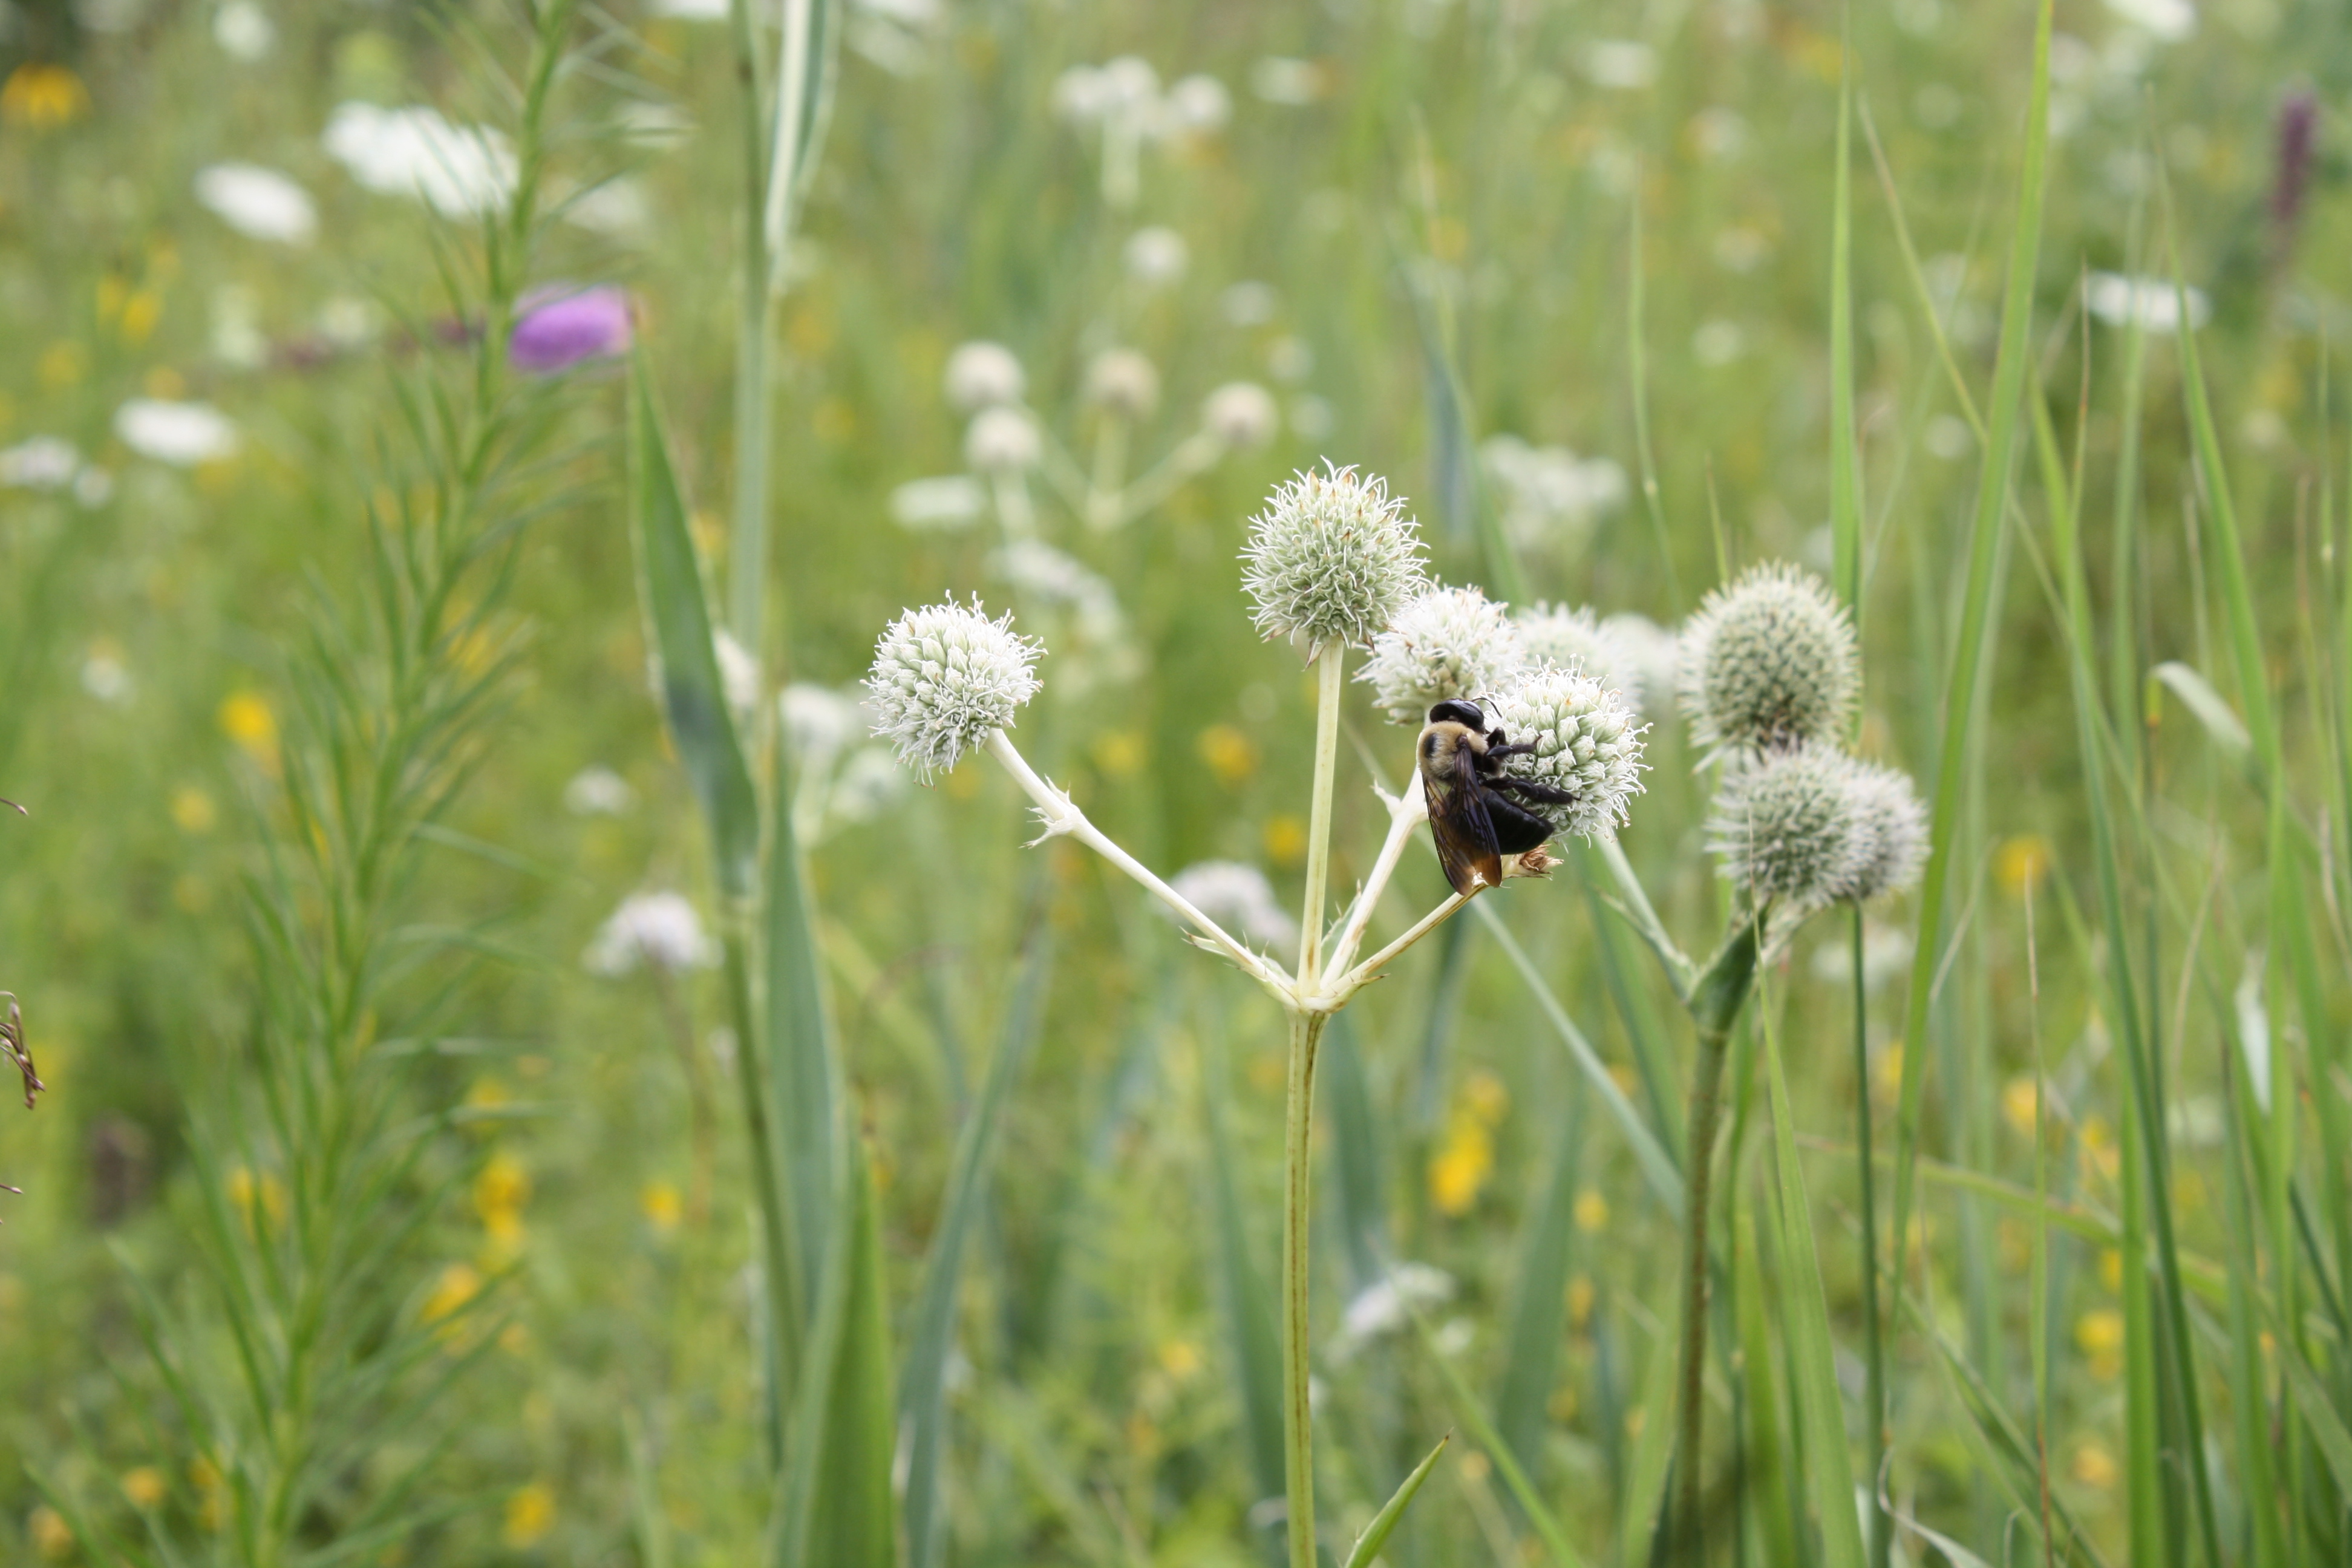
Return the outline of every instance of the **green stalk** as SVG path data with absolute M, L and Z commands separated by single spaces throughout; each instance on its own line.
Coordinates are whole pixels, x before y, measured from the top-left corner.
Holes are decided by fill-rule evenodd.
M 1328 1015 L 1295 1012 L 1291 1018 L 1286 1113 L 1286 1177 L 1283 1239 L 1282 1313 L 1285 1465 L 1287 1533 L 1291 1568 L 1316 1568 L 1308 1326 L 1310 1244 L 1310 1117 L 1317 1050 Z
M 770 288 L 765 220 L 769 185 L 770 111 L 760 61 L 759 43 L 748 0 L 732 0 L 730 16 L 744 97 L 744 195 L 733 418 L 735 490 L 730 545 L 728 626 L 746 651 L 759 656 L 763 634 L 771 401 L 769 347 L 773 334 L 774 296 Z
M 1286 1111 L 1286 1167 L 1282 1288 L 1282 1334 L 1286 1524 L 1291 1568 L 1316 1568 L 1308 1327 L 1310 1249 L 1310 1126 L 1317 1050 L 1328 1013 L 1291 1012 Z M 1297 982 L 1300 994 L 1311 994 L 1319 984 L 1345 648 L 1335 641 L 1319 648 L 1314 658 L 1318 678 L 1318 721 Z
M 1676 1500 L 1669 1543 L 1674 1559 L 1703 1563 L 1703 1493 L 1704 1389 L 1707 1330 L 1708 1222 L 1713 1154 L 1720 1112 L 1722 1079 L 1731 1029 L 1752 988 L 1758 962 L 1762 911 L 1744 911 L 1695 990 L 1691 1008 L 1698 1037 L 1686 1110 L 1685 1228 L 1677 1403 Z

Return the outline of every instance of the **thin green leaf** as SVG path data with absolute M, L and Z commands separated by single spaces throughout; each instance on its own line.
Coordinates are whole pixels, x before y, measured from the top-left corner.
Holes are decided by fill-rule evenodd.
M 1370 1568 L 1403 1516 L 1404 1511 L 1451 1441 L 1452 1433 L 1448 1432 L 1400 1485 L 1395 1493 L 1369 1523 L 1345 1561 L 1344 1568 Z
M 2244 723 L 2204 676 L 2190 666 L 2175 660 L 2158 664 L 2149 672 L 2151 679 L 2161 683 L 2179 698 L 2207 731 L 2232 761 L 2242 761 L 2250 755 L 2253 741 Z
M 1445 1384 L 1458 1419 L 1502 1473 L 1507 1486 L 1544 1542 L 1557 1568 L 1581 1568 L 1582 1561 L 1568 1541 L 1559 1521 L 1537 1491 L 1508 1445 L 1505 1443 L 1464 1376 L 1438 1345 L 1433 1330 L 1418 1309 L 1407 1307 L 1423 1347 Z
M 1574 1229 L 1573 1214 L 1584 1142 L 1585 1099 L 1580 1083 L 1570 1085 L 1571 1102 L 1563 1120 L 1545 1201 L 1530 1213 L 1517 1247 L 1519 1268 L 1502 1365 L 1496 1386 L 1496 1422 L 1500 1432 L 1530 1472 L 1538 1471 L 1549 1402 L 1558 1379 Z
M 1218 1259 L 1218 1282 L 1240 1390 L 1251 1473 L 1258 1499 L 1277 1498 L 1285 1494 L 1285 1455 L 1282 1405 L 1282 1363 L 1278 1325 L 1271 1291 L 1255 1264 L 1236 1180 L 1236 1166 L 1225 1121 L 1226 1079 L 1222 1020 L 1213 1020 L 1202 1033 L 1204 1053 L 1202 1091 L 1209 1151 L 1208 1171 Z

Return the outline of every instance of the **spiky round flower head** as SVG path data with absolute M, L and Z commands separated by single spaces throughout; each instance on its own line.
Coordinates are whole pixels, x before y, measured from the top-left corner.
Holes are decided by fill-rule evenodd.
M 971 468 L 982 473 L 1013 473 L 1034 467 L 1042 456 L 1042 440 L 1033 417 L 1024 409 L 999 405 L 982 409 L 967 428 L 965 457 Z
M 1506 759 L 1505 773 L 1565 792 L 1572 798 L 1559 803 L 1523 801 L 1559 830 L 1590 837 L 1612 832 L 1627 819 L 1628 801 L 1643 789 L 1641 779 L 1643 727 L 1621 696 L 1591 677 L 1556 663 L 1528 668 L 1484 704 L 1511 742 L 1533 742 L 1536 750 Z
M 1202 427 L 1228 448 L 1259 447 L 1273 438 L 1279 429 L 1279 414 L 1273 396 L 1262 386 L 1247 381 L 1222 384 L 1208 395 L 1202 406 Z
M 1540 603 L 1516 611 L 1514 616 L 1531 662 L 1547 662 L 1579 669 L 1622 695 L 1629 707 L 1638 708 L 1642 696 L 1639 677 L 1624 649 L 1591 608 Z
M 1089 364 L 1087 376 L 1087 395 L 1091 401 L 1118 416 L 1139 419 L 1147 416 L 1156 408 L 1160 394 L 1159 374 L 1150 360 L 1135 350 L 1119 348 L 1100 353 Z
M 992 342 L 976 340 L 961 344 L 949 356 L 944 374 L 944 388 L 950 403 L 960 411 L 973 412 L 985 407 L 1020 403 L 1025 389 L 1025 374 L 1018 359 L 1008 348 Z
M 1706 826 L 1709 850 L 1719 858 L 1719 873 L 1760 903 L 1769 901 L 1801 912 L 1855 896 L 1872 851 L 1853 780 L 1861 763 L 1830 746 L 1806 744 L 1731 765 L 1717 794 Z
M 1493 691 L 1527 663 L 1526 651 L 1506 605 L 1489 601 L 1478 588 L 1433 586 L 1408 603 L 1389 626 L 1373 639 L 1370 658 L 1355 678 L 1373 686 L 1375 701 L 1392 723 L 1420 723 L 1432 704 L 1447 699 L 1478 698 Z
M 1425 584 L 1416 521 L 1402 515 L 1403 502 L 1389 496 L 1384 480 L 1328 464 L 1324 472 L 1303 471 L 1275 490 L 1252 523 L 1250 538 L 1243 552 L 1244 588 L 1255 605 L 1252 618 L 1265 637 L 1297 637 L 1315 650 L 1330 642 L 1366 647 Z
M 1859 658 L 1852 620 L 1817 577 L 1786 563 L 1767 563 L 1708 595 L 1684 631 L 1679 683 L 1696 743 L 1719 752 L 1777 750 L 1835 736 L 1852 708 L 1859 684 Z
M 1868 901 L 1883 895 L 1905 890 L 1916 881 L 1926 855 L 1928 833 L 1927 815 L 1907 775 L 1892 769 L 1857 761 L 1849 769 L 1846 784 L 1858 847 L 1857 866 L 1850 889 L 1843 896 L 1856 901 Z
M 926 783 L 1013 724 L 1015 714 L 1041 688 L 1031 670 L 1043 645 L 1013 632 L 1011 613 L 994 621 L 987 619 L 976 596 L 969 608 L 950 602 L 905 612 L 881 636 L 866 686 L 877 720 L 873 733 L 893 742 L 899 762 L 915 770 Z
M 1599 630 L 1614 643 L 1621 654 L 1621 690 L 1630 704 L 1649 716 L 1659 716 L 1673 700 L 1679 664 L 1679 645 L 1677 636 L 1638 612 L 1620 612 L 1601 619 Z

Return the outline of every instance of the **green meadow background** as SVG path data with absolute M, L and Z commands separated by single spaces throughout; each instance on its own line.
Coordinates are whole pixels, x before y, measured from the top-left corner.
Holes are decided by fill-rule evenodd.
M 1866 1077 L 1857 1073 L 1852 926 L 1817 920 L 1765 982 L 1856 1469 L 1869 1486 L 1858 1105 L 1874 1118 L 1884 1230 L 1907 1103 L 1918 1181 L 1900 1294 L 1882 1291 L 1896 1562 L 2339 1563 L 2352 1551 L 2352 805 L 2341 346 L 2352 37 L 2319 0 L 2060 0 L 2048 48 L 2048 151 L 2021 341 L 2023 396 L 1995 395 L 2033 81 L 2036 9 L 2026 2 L 862 0 L 841 12 L 831 123 L 788 257 L 775 332 L 767 679 L 844 690 L 901 608 L 975 593 L 1049 637 L 1015 739 L 1109 834 L 1161 873 L 1238 860 L 1295 911 L 1315 697 L 1296 654 L 1252 630 L 1235 552 L 1266 491 L 1328 458 L 1385 476 L 1420 518 L 1435 573 L 1673 626 L 1720 580 L 1771 558 L 1828 576 L 1841 93 L 1848 90 L 1852 416 L 1859 437 L 1864 754 L 1949 780 L 1949 871 L 1934 951 L 1916 963 L 1916 893 L 1868 911 Z M 248 1563 L 225 1527 L 233 1467 L 165 1385 L 238 1355 L 208 1237 L 284 1225 L 294 1175 L 271 1163 L 268 944 L 256 911 L 299 831 L 289 825 L 279 742 L 297 729 L 331 634 L 362 624 L 368 524 L 423 488 L 401 387 L 463 387 L 486 319 L 451 303 L 483 226 L 354 178 L 321 141 L 339 105 L 429 105 L 513 133 L 530 28 L 500 4 L 151 0 L 0 3 L 0 448 L 61 437 L 70 482 L 0 460 L 0 984 L 18 997 L 46 1094 L 0 1113 L 0 1559 Z M 367 1289 L 420 1348 L 397 1375 L 421 1394 L 379 1430 L 373 1392 L 270 1563 L 738 1564 L 768 1550 L 755 1225 L 719 971 L 599 973 L 583 957 L 625 898 L 674 890 L 718 920 L 705 830 L 648 679 L 624 448 L 629 366 L 609 358 L 527 383 L 534 500 L 478 656 L 502 702 L 462 756 L 462 787 L 404 871 L 404 982 L 431 991 L 430 1037 L 370 1109 L 399 1131 L 409 1159 L 373 1200 L 397 1244 Z M 1024 803 L 984 758 L 925 788 L 849 751 L 806 793 L 803 832 L 822 964 L 877 1191 L 885 1312 L 901 1348 L 939 1233 L 961 1129 L 991 1133 L 936 1372 L 945 1392 L 940 1562 L 1243 1565 L 1274 1560 L 1281 1460 L 1268 1437 L 1284 1035 L 1245 983 L 1066 842 L 1032 850 Z M 1687 1029 L 1577 855 L 1547 882 L 1517 883 L 1397 963 L 1328 1043 L 1318 1110 L 1315 1289 L 1321 1491 L 1332 1560 L 1441 1433 L 1455 1434 L 1385 1559 L 1402 1565 L 1646 1559 L 1676 1317 L 1678 1231 L 1569 1045 L 1588 1041 L 1625 1112 L 1678 1158 Z M 745 114 L 730 26 L 656 5 L 583 6 L 554 93 L 549 191 L 576 196 L 617 174 L 628 196 L 593 223 L 549 222 L 520 281 L 625 286 L 705 564 L 723 580 L 735 446 Z M 1115 631 L 1011 579 L 993 514 L 957 530 L 896 521 L 899 487 L 964 471 L 962 417 L 941 387 L 958 344 L 986 339 L 1025 368 L 1029 406 L 1082 468 L 1098 460 L 1106 416 L 1087 397 L 1089 363 L 1131 347 L 1156 367 L 1157 407 L 1127 433 L 1130 475 L 1197 429 L 1202 400 L 1255 382 L 1279 429 L 1113 530 L 1090 529 L 1040 476 L 1040 536 L 1115 596 Z M 1714 1561 L 1807 1561 L 1801 1293 L 1786 1244 L 1760 1026 L 1742 1032 L 1729 1090 L 1711 1428 L 1722 1508 Z M 1678 713 L 1648 694 L 1648 787 L 1622 844 L 1686 948 L 1705 951 L 1722 920 Z M 1197 73 L 1224 90 L 1216 122 L 1146 142 L 1123 203 L 1099 131 L 1056 106 L 1072 69 L 1136 56 L 1163 87 Z M 1342 746 L 1335 885 L 1367 869 L 1411 755 L 1353 686 Z M 309 192 L 315 237 L 286 246 L 240 232 L 197 195 L 201 171 L 261 164 Z M 1616 465 L 1589 507 L 1517 512 L 1495 437 Z M 205 404 L 234 424 L 234 447 L 182 464 L 128 440 L 134 399 Z M 1389 1263 L 1439 1268 L 1423 1331 L 1367 1295 Z M 2205 408 L 2189 397 L 2177 277 L 2193 290 Z M 1417 850 L 1381 932 L 1442 894 Z M 1165 228 L 1181 266 L 1139 277 L 1130 239 Z M 1565 1538 L 1551 1545 L 1504 1472 L 1524 1469 Z M 1984 658 L 1972 690 L 1951 686 L 1972 616 Z

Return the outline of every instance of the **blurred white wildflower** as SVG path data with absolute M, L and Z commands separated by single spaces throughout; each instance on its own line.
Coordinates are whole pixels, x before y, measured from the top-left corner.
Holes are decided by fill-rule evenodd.
M 1693 142 L 1702 157 L 1711 160 L 1732 158 L 1745 150 L 1750 139 L 1749 129 L 1744 118 L 1729 107 L 1717 105 L 1702 110 L 1693 118 L 1690 127 Z
M 681 894 L 667 891 L 630 895 L 604 924 L 583 957 L 589 973 L 608 977 L 627 973 L 641 966 L 670 973 L 714 965 L 719 956 L 718 944 L 705 932 L 693 905 Z
M 1273 104 L 1295 107 L 1311 104 L 1322 97 L 1324 87 L 1323 73 L 1315 61 L 1282 57 L 1264 57 L 1253 65 L 1250 80 L 1253 91 L 1261 100 Z
M 1307 441 L 1319 441 L 1328 437 L 1336 427 L 1336 416 L 1329 403 L 1319 395 L 1307 395 L 1295 398 L 1289 405 L 1286 416 L 1288 426 Z
M 1244 327 L 1261 325 L 1274 319 L 1279 305 L 1279 296 L 1272 285 L 1259 280 L 1245 279 L 1228 286 L 1219 296 L 1219 308 L 1225 321 L 1232 325 Z
M 1265 446 L 1279 432 L 1280 414 L 1272 395 L 1255 383 L 1234 382 L 1216 387 L 1202 403 L 1202 427 L 1228 448 L 1252 448 Z
M 1157 406 L 1160 392 L 1158 372 L 1148 358 L 1132 349 L 1114 348 L 1097 354 L 1087 367 L 1087 392 L 1089 400 L 1123 418 L 1139 419 L 1148 416 Z
M 2093 316 L 2106 325 L 2121 327 L 2136 323 L 2150 334 L 2168 335 L 2178 332 L 2180 323 L 2179 297 L 2171 279 L 2127 276 L 2108 272 L 2092 272 L 2084 283 L 2084 303 Z M 2201 289 L 2188 289 L 2189 324 L 2192 330 L 2202 327 L 2210 314 L 2210 301 Z
M 1196 72 L 1179 79 L 1170 87 L 1161 103 L 1160 133 L 1174 136 L 1202 136 L 1221 131 L 1232 117 L 1231 93 L 1216 77 Z
M 1841 728 L 1859 690 L 1860 668 L 1854 630 L 1846 611 L 1816 577 L 1787 563 L 1765 563 L 1708 595 L 1684 629 L 1679 685 L 1696 742 L 1708 750 L 1762 750 L 1831 739 Z
M 870 720 L 857 689 L 840 691 L 811 682 L 793 682 L 779 696 L 779 712 L 784 737 L 793 758 L 803 764 L 818 763 L 842 752 L 866 733 Z
M 2196 29 L 2197 13 L 2190 0 L 2105 0 L 2109 13 L 2163 41 L 2177 41 L 2191 35 Z
M 1538 666 L 1526 670 L 1485 704 L 1512 742 L 1533 742 L 1536 751 L 1507 758 L 1505 772 L 1566 793 L 1571 799 L 1558 803 L 1523 803 L 1561 832 L 1591 837 L 1608 835 L 1627 819 L 1630 799 L 1644 790 L 1641 779 L 1644 728 L 1622 699 L 1593 678 L 1557 666 Z
M 220 285 L 213 292 L 210 308 L 210 348 L 213 357 L 234 369 L 253 369 L 261 366 L 268 358 L 269 345 L 260 325 L 261 299 L 258 290 L 248 285 L 235 283 Z
M 1591 608 L 1539 603 L 1513 612 L 1529 664 L 1549 663 L 1578 671 L 1622 694 L 1630 706 L 1639 706 L 1638 676 L 1629 670 L 1626 652 L 1601 626 Z
M 1392 723 L 1419 725 L 1432 704 L 1444 700 L 1484 697 L 1524 666 L 1527 655 L 1518 631 L 1505 605 L 1488 600 L 1480 588 L 1433 586 L 1406 604 L 1372 642 L 1370 655 L 1355 678 L 1372 686 L 1375 703 Z
M 1273 342 L 1267 349 L 1266 363 L 1268 373 L 1276 380 L 1291 384 L 1303 382 L 1313 372 L 1315 358 L 1311 346 L 1296 335 L 1285 335 Z
M 576 227 L 618 241 L 644 240 L 653 228 L 652 203 L 645 183 L 633 177 L 614 177 L 572 196 L 562 207 L 563 219 Z
M 1208 917 L 1255 948 L 1284 952 L 1297 943 L 1299 933 L 1296 920 L 1283 909 L 1265 874 L 1251 864 L 1228 861 L 1203 861 L 1186 868 L 1171 879 L 1171 888 Z
M 1595 40 L 1584 45 L 1580 62 L 1587 79 L 1601 88 L 1635 90 L 1652 86 L 1657 76 L 1657 59 L 1654 50 L 1646 44 L 1631 40 Z
M 991 474 L 1013 473 L 1036 466 L 1042 455 L 1042 439 L 1033 417 L 1022 408 L 997 406 L 982 409 L 968 427 L 964 449 L 967 462 L 977 471 Z
M 317 216 L 314 203 L 303 187 L 282 173 L 257 164 L 232 162 L 210 164 L 198 172 L 194 186 L 199 201 L 234 228 L 248 237 L 299 247 L 309 245 L 316 235 Z
M 1005 346 L 988 341 L 971 341 L 961 345 L 950 354 L 944 372 L 945 393 L 950 405 L 967 414 L 993 405 L 1019 404 L 1025 392 L 1025 375 L 1018 358 Z
M 381 312 L 373 302 L 362 297 L 346 295 L 330 298 L 320 309 L 317 318 L 318 331 L 331 343 L 340 348 L 349 349 L 363 345 L 373 338 L 379 329 Z
M 215 43 L 231 58 L 242 63 L 256 63 L 269 55 L 276 42 L 276 28 L 268 16 L 254 0 L 229 0 L 215 13 L 212 31 Z
M 1670 702 L 1675 688 L 1680 658 L 1679 643 L 1675 634 L 1637 612 L 1622 612 L 1601 619 L 1601 630 L 1622 654 L 1621 689 L 1629 702 L 1647 715 L 1657 718 Z
M 574 816 L 624 816 L 634 805 L 635 792 L 619 773 L 603 763 L 585 766 L 568 782 L 562 794 L 565 805 Z
M 713 630 L 713 648 L 725 699 L 739 719 L 755 711 L 761 703 L 762 676 L 758 659 L 729 631 L 723 627 Z
M 113 496 L 114 483 L 112 476 L 105 468 L 89 464 L 73 479 L 72 490 L 75 501 L 86 509 L 95 509 L 103 505 Z
M 1417 522 L 1404 516 L 1402 500 L 1390 497 L 1384 479 L 1328 464 L 1324 472 L 1302 471 L 1274 491 L 1253 524 L 1243 555 L 1244 588 L 1255 604 L 1253 620 L 1264 637 L 1298 637 L 1313 650 L 1330 641 L 1366 647 L 1425 585 Z
M 893 742 L 898 760 L 928 781 L 1012 724 L 1017 712 L 1041 688 L 1032 670 L 1042 646 L 1013 632 L 1010 613 L 996 620 L 987 619 L 976 598 L 969 608 L 950 602 L 905 612 L 883 632 L 866 686 L 876 717 L 874 733 Z
M 81 470 L 82 458 L 74 444 L 61 437 L 38 435 L 0 451 L 0 486 L 44 490 L 60 490 L 71 483 Z
M 386 109 L 359 100 L 341 104 L 331 117 L 323 136 L 324 149 L 369 190 L 417 197 L 446 216 L 476 216 L 498 211 L 509 199 L 517 176 L 516 159 L 504 135 L 488 127 L 454 125 L 429 106 Z
M 1175 230 L 1160 225 L 1137 230 L 1126 242 L 1122 254 L 1127 274 L 1138 283 L 1152 288 L 1164 287 L 1181 279 L 1189 262 L 1189 250 L 1185 241 Z
M 1391 1268 L 1384 1278 L 1357 1294 L 1347 1303 L 1333 1348 L 1336 1359 L 1343 1359 L 1370 1341 L 1404 1328 L 1414 1310 L 1451 1300 L 1456 1289 L 1454 1278 L 1440 1268 L 1416 1262 L 1403 1262 Z
M 1698 364 L 1714 369 L 1727 364 L 1739 357 L 1746 350 L 1746 332 L 1737 322 L 1722 319 L 1714 319 L 1702 323 L 1695 331 L 1692 340 L 1692 353 Z
M 1584 459 L 1562 446 L 1534 447 L 1516 436 L 1502 434 L 1490 437 L 1480 446 L 1481 464 L 1496 490 L 1505 532 L 1523 549 L 1561 543 L 1581 545 L 1597 520 L 1622 506 L 1630 490 L 1622 467 L 1609 458 Z
M 141 398 L 127 401 L 117 411 L 112 424 L 117 436 L 133 450 L 146 457 L 181 468 L 230 457 L 238 446 L 238 435 L 234 423 L 209 404 Z
M 1909 971 L 1916 948 L 1909 931 L 1872 920 L 1864 920 L 1863 964 L 1864 989 L 1874 993 L 1906 975 Z M 1834 985 L 1850 985 L 1853 977 L 1851 945 L 1841 929 L 1841 939 L 1822 942 L 1814 952 L 1811 968 L 1815 979 Z
M 110 639 L 101 638 L 92 644 L 87 653 L 79 673 L 80 683 L 88 695 L 110 705 L 119 705 L 128 701 L 132 692 L 132 681 L 121 648 Z
M 859 823 L 875 819 L 908 788 L 906 771 L 898 765 L 887 746 L 866 745 L 851 752 L 842 763 L 817 816 L 815 831 L 830 821 Z M 796 829 L 803 825 L 796 816 Z
M 1078 637 L 1097 647 L 1117 643 L 1124 637 L 1125 623 L 1116 595 L 1108 581 L 1066 552 L 1036 540 L 1016 540 L 991 557 L 994 570 L 1016 588 L 1045 603 L 1073 611 Z
M 969 527 L 982 517 L 988 502 L 985 489 L 970 476 L 957 475 L 920 479 L 901 484 L 892 490 L 888 507 L 896 523 L 912 531 L 958 531 Z

